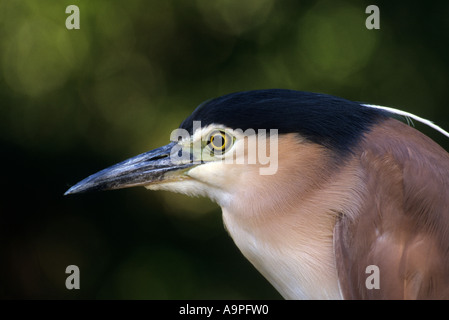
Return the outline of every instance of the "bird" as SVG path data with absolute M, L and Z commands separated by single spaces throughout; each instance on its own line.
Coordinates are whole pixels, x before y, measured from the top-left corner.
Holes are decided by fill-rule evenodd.
M 285 89 L 261 89 L 231 93 L 202 102 L 171 134 L 168 145 L 135 156 L 98 172 L 72 186 L 64 195 L 141 186 L 151 190 L 166 190 L 193 196 L 206 196 L 221 207 L 224 226 L 240 251 L 285 299 L 393 299 L 449 299 L 449 154 L 441 146 L 409 124 L 409 120 L 419 121 L 449 137 L 449 133 L 430 121 L 399 109 L 353 101 L 327 94 Z

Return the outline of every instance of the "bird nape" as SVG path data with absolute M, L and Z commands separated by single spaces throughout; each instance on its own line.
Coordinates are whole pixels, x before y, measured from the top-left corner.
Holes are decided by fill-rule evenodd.
M 430 138 L 395 118 L 407 116 L 430 125 L 449 137 L 447 132 L 423 119 L 400 110 L 358 103 L 329 95 L 289 90 L 273 89 L 233 93 L 204 102 L 173 132 L 167 145 L 131 158 L 90 176 L 69 189 L 66 194 L 140 186 L 153 190 L 165 190 L 198 196 L 207 196 L 221 206 L 225 226 L 235 243 L 244 255 L 286 299 L 449 299 L 449 154 Z

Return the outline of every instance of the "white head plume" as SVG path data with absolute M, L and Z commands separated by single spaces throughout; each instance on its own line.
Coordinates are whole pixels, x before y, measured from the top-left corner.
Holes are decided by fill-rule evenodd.
M 407 120 L 408 123 L 409 119 L 413 119 L 422 123 L 438 131 L 447 137 L 449 137 L 449 133 L 431 121 L 420 117 L 411 113 L 397 109 L 389 107 L 375 105 L 367 104 L 362 104 L 362 105 L 370 108 L 374 108 L 384 110 L 394 114 L 404 116 Z

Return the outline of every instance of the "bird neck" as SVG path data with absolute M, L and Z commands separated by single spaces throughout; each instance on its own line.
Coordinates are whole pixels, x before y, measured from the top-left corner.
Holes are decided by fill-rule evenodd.
M 260 183 L 258 188 L 242 190 L 229 206 L 222 207 L 224 224 L 233 239 L 245 257 L 257 268 L 286 299 L 341 299 L 333 251 L 333 231 L 338 215 L 343 212 L 350 214 L 360 206 L 360 196 L 355 190 L 363 190 L 362 182 L 356 169 L 358 165 L 347 165 L 329 170 L 330 166 L 322 162 L 323 157 L 319 157 L 315 162 L 306 161 L 309 165 L 314 164 L 313 170 L 301 170 L 286 173 L 289 177 L 277 177 L 275 181 L 284 181 L 285 185 L 269 183 Z M 281 165 L 279 174 L 283 174 Z

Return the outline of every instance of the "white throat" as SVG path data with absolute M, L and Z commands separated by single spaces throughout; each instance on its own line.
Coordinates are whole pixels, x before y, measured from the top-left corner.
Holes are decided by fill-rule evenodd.
M 333 242 L 331 237 L 327 239 L 315 239 L 299 236 L 294 229 L 286 230 L 279 224 L 279 230 L 268 231 L 263 228 L 257 228 L 254 224 L 250 226 L 237 217 L 238 215 L 223 208 L 223 218 L 225 226 L 236 244 L 243 254 L 256 268 L 277 290 L 285 299 L 342 299 L 333 258 Z M 267 233 L 276 234 L 275 238 L 267 237 Z

